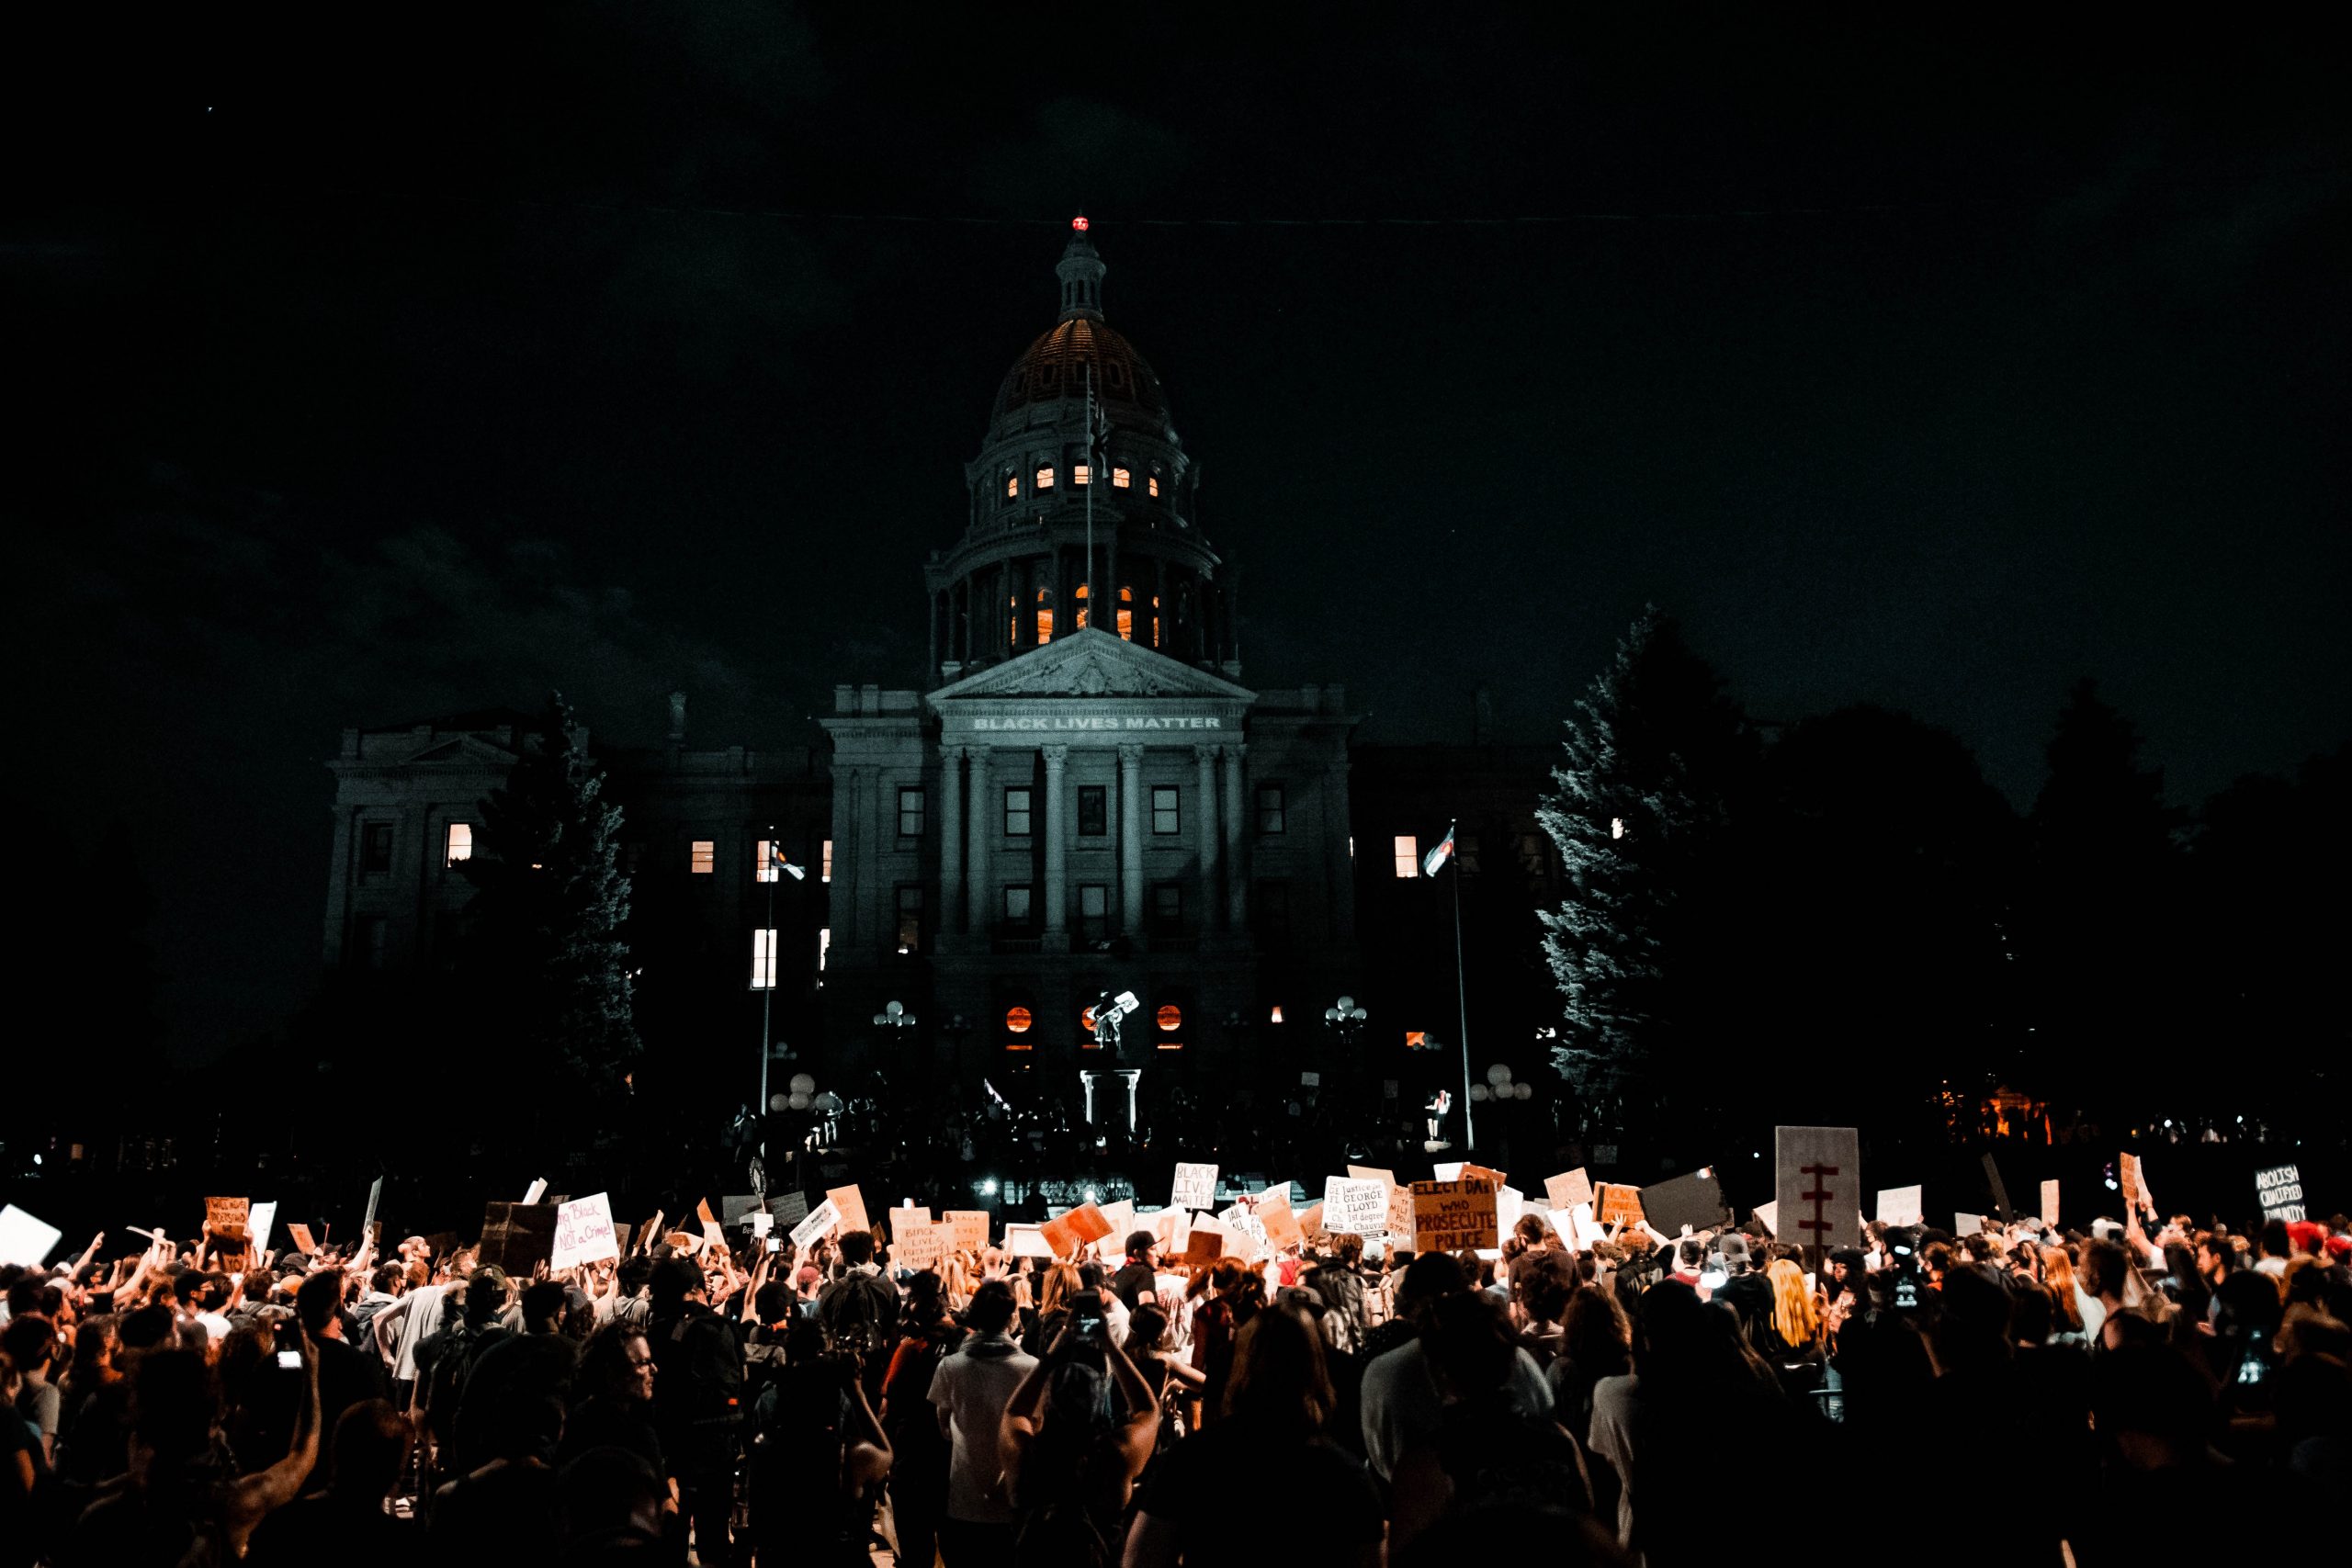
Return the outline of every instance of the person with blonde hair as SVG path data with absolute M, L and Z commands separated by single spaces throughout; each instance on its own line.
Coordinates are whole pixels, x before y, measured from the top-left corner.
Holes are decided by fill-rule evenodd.
M 2043 1279 L 2051 1296 L 2055 1324 L 2052 1339 L 2058 1342 L 2064 1336 L 2078 1343 L 2086 1332 L 2086 1322 L 2074 1269 L 2068 1253 L 2063 1247 L 2048 1246 L 2041 1249 Z
M 1821 1381 L 1824 1365 L 1823 1318 L 1800 1266 L 1788 1258 L 1775 1258 L 1765 1271 L 1771 1292 L 1772 1305 L 1769 1319 L 1758 1325 L 1750 1338 L 1754 1348 L 1777 1374 L 1785 1391 L 1793 1398 L 1807 1398 Z

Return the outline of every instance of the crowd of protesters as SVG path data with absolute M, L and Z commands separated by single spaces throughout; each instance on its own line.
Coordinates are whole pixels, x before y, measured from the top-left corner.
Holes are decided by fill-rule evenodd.
M 2222 1228 L 2098 1223 L 2088 1235 L 2020 1223 L 1966 1236 L 1880 1224 L 1812 1259 L 1758 1227 L 1666 1236 L 1641 1225 L 1577 1248 L 1532 1213 L 1487 1250 L 1416 1255 L 1329 1235 L 1269 1258 L 1176 1261 L 1144 1230 L 1063 1259 L 962 1251 L 921 1272 L 893 1268 L 884 1229 L 732 1251 L 681 1234 L 589 1268 L 515 1278 L 468 1250 L 238 1257 L 204 1237 L 116 1259 L 6 1270 L 0 1381 L 0 1564 L 406 1563 L 454 1552 L 565 1562 L 1167 1566 L 1276 1551 L 1331 1565 L 1454 1563 L 1472 1551 L 1549 1562 L 1700 1562 L 1748 1553 L 1836 1556 L 1841 1540 L 1910 1561 L 2184 1562 L 2323 1529 L 2352 1474 L 2352 1281 L 2345 1222 Z

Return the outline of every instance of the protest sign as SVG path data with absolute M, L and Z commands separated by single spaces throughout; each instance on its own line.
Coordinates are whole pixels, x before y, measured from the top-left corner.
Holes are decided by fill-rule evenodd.
M 376 1223 L 383 1187 L 383 1178 L 379 1175 L 371 1184 L 362 1224 L 363 1231 L 371 1231 Z
M 1645 1219 L 1640 1188 L 1622 1183 L 1604 1183 L 1598 1190 L 1600 1199 L 1599 1222 L 1603 1225 L 1638 1225 Z
M 1641 1201 L 1648 1223 L 1662 1233 L 1674 1237 L 1686 1225 L 1694 1230 L 1723 1228 L 1731 1218 L 1712 1166 L 1642 1189 Z
M 1387 1216 L 1387 1190 L 1376 1179 L 1327 1177 L 1322 1203 L 1324 1227 L 1328 1233 L 1375 1235 L 1382 1234 Z
M 1964 1237 L 1979 1234 L 1984 1228 L 1984 1219 L 1982 1215 L 1964 1212 L 1955 1212 L 1953 1235 L 1957 1237 Z
M 1151 1215 L 1150 1227 L 1163 1257 L 1171 1259 L 1183 1254 L 1189 1235 L 1192 1216 L 1190 1211 L 1172 1206 Z
M 1753 1214 L 1767 1235 L 1778 1237 L 1777 1220 L 1778 1203 L 1776 1200 L 1758 1206 L 1753 1211 Z
M 900 1222 L 893 1218 L 892 1261 L 895 1267 L 915 1270 L 936 1269 L 944 1260 L 946 1226 L 930 1222 Z
M 2302 1221 L 2307 1218 L 2302 1184 L 2298 1165 L 2289 1164 L 2256 1171 L 2255 1179 L 2262 1215 L 2265 1220 Z
M 1351 1164 L 1347 1167 L 1348 1178 L 1355 1179 L 1377 1179 L 1382 1185 L 1384 1193 L 1393 1190 L 1396 1186 L 1392 1170 Z
M 1102 1206 L 1101 1213 L 1107 1228 L 1098 1246 L 1103 1256 L 1124 1256 L 1126 1236 L 1137 1228 L 1132 1200 L 1121 1200 Z
M 1410 1184 L 1400 1184 L 1390 1189 L 1384 1224 L 1386 1235 L 1393 1244 L 1409 1247 L 1413 1235 L 1413 1213 L 1412 1190 Z
M 1881 1190 L 1877 1195 L 1877 1220 L 1883 1224 L 1899 1226 L 1916 1226 L 1921 1223 L 1923 1189 L 1917 1185 Z
M 1573 1209 L 1577 1204 L 1591 1202 L 1593 1190 L 1585 1168 L 1580 1167 L 1572 1170 L 1547 1178 L 1545 1183 L 1546 1198 L 1552 1210 Z
M 1608 1238 L 1600 1222 L 1596 1216 L 1591 1204 L 1588 1202 L 1576 1205 L 1569 1211 L 1570 1228 L 1579 1247 L 1587 1247 Z
M 698 1199 L 696 1211 L 701 1239 L 706 1247 L 717 1247 L 725 1246 L 723 1231 L 717 1216 L 711 1209 L 707 1199 Z
M 1509 1234 L 1521 1216 L 1525 1196 L 1517 1189 L 1504 1185 L 1498 1187 L 1497 1211 L 1498 1235 Z
M 250 1223 L 253 1235 L 252 1246 L 255 1253 L 266 1253 L 278 1204 L 276 1201 L 253 1204 L 250 1213 Z
M 1228 1206 L 1216 1216 L 1227 1231 L 1228 1255 L 1248 1259 L 1255 1259 L 1267 1255 L 1272 1250 L 1264 1225 L 1255 1214 L 1253 1200 L 1238 1201 Z
M 1438 1162 L 1433 1165 L 1434 1178 L 1440 1181 L 1452 1181 L 1461 1179 L 1464 1162 Z
M 608 1193 L 602 1192 L 558 1205 L 555 1231 L 548 1262 L 551 1272 L 620 1257 L 618 1236 L 611 1213 Z
M 1309 1070 L 1301 1072 L 1300 1080 L 1302 1087 L 1314 1088 L 1318 1088 L 1320 1083 L 1320 1076 L 1318 1072 Z
M 1497 1221 L 1497 1190 L 1490 1182 L 1481 1179 L 1463 1179 L 1453 1181 L 1415 1182 L 1412 1187 L 1414 1251 L 1453 1252 L 1498 1246 Z
M 872 1227 L 859 1186 L 853 1184 L 845 1187 L 827 1190 L 827 1201 L 833 1205 L 843 1231 L 868 1231 Z
M 928 1206 L 901 1205 L 888 1211 L 888 1225 L 891 1240 L 895 1242 L 903 1227 L 929 1224 L 933 1221 Z
M 768 1210 L 777 1223 L 789 1227 L 797 1224 L 807 1217 L 809 1211 L 805 1194 L 797 1190 L 779 1194 L 769 1200 Z
M 1269 1246 L 1277 1251 L 1304 1245 L 1305 1235 L 1296 1215 L 1292 1209 L 1287 1183 L 1261 1194 L 1253 1212 L 1261 1225 Z
M 1988 1182 L 1995 1207 L 1995 1213 L 2002 1223 L 2007 1224 L 2013 1218 L 2006 1186 L 1993 1154 L 1988 1151 L 1983 1154 L 1982 1162 Z
M 1223 1224 L 1211 1216 L 1202 1215 L 1193 1218 L 1182 1255 L 1183 1261 L 1193 1264 L 1212 1264 L 1228 1254 L 1233 1239 Z
M 1170 1206 L 1182 1209 L 1204 1211 L 1216 1208 L 1216 1191 L 1218 1171 L 1217 1165 L 1180 1162 L 1176 1164 Z
M 487 1203 L 479 1246 L 481 1263 L 499 1266 L 511 1276 L 529 1277 L 535 1267 L 551 1255 L 558 1209 L 552 1204 L 529 1205 L 494 1201 Z
M 29 1268 L 40 1268 L 62 1237 L 62 1229 L 47 1224 L 12 1203 L 0 1210 L 0 1264 L 16 1264 Z
M 1848 1210 L 1860 1211 L 1861 1196 L 1858 1131 L 1850 1127 L 1783 1127 L 1775 1128 L 1776 1178 L 1773 1198 L 1781 1224 L 1781 1239 L 1810 1250 L 1838 1245 L 1845 1231 L 1842 1216 Z
M 1507 1173 L 1472 1162 L 1465 1162 L 1460 1167 L 1460 1179 L 1485 1179 L 1498 1191 L 1507 1184 Z
M 737 1227 L 754 1213 L 763 1212 L 763 1200 L 757 1194 L 722 1195 L 719 1209 L 719 1217 L 724 1227 L 731 1230 Z
M 300 1223 L 289 1223 L 288 1229 L 288 1238 L 294 1252 L 305 1256 L 314 1255 L 317 1249 L 316 1243 L 308 1226 Z
M 204 1201 L 206 1212 L 206 1223 L 213 1235 L 243 1241 L 247 1237 L 251 1201 L 246 1198 L 207 1197 Z
M 526 1194 L 521 1201 L 525 1205 L 537 1205 L 545 1196 L 548 1186 L 545 1178 L 534 1179 L 527 1188 Z
M 2120 1187 L 2129 1211 L 2133 1214 L 2154 1212 L 2154 1204 L 2146 1184 L 2143 1165 L 2138 1156 L 2126 1152 L 2120 1155 L 2119 1165 Z
M 842 1224 L 842 1214 L 833 1199 L 829 1196 L 789 1231 L 788 1237 L 797 1250 L 805 1250 L 814 1242 Z
M 1091 1201 L 1047 1220 L 1040 1229 L 1046 1240 L 1055 1249 L 1051 1255 L 1057 1258 L 1069 1258 L 1082 1246 L 1109 1235 L 1111 1228 L 1100 1207 Z
M 764 1210 L 758 1210 L 747 1215 L 751 1235 L 755 1238 L 764 1238 L 772 1234 L 775 1224 L 775 1216 Z
M 663 1238 L 663 1245 L 667 1246 L 673 1254 L 696 1254 L 704 1250 L 707 1245 L 703 1237 L 698 1235 L 682 1230 L 672 1230 Z
M 944 1217 L 950 1229 L 950 1245 L 959 1251 L 981 1252 L 988 1247 L 991 1223 L 990 1212 L 984 1210 L 947 1210 Z
M 2055 1178 L 2041 1181 L 2041 1217 L 2046 1225 L 2056 1226 L 2060 1221 L 2060 1183 Z
M 1328 1245 L 1329 1234 L 1323 1224 L 1324 1203 L 1319 1201 L 1297 1213 L 1296 1216 L 1306 1245 L 1319 1247 Z
M 1055 1255 L 1036 1225 L 1008 1225 L 1004 1250 L 1011 1256 L 1052 1258 Z

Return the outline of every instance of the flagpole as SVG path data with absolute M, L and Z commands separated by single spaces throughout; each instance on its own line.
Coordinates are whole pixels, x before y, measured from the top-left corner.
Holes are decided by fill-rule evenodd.
M 1465 1151 L 1475 1153 L 1475 1120 L 1472 1107 L 1470 1054 L 1468 1048 L 1464 952 L 1459 894 L 1461 875 L 1459 849 L 1457 843 L 1447 858 L 1455 875 L 1453 886 L 1453 917 L 1456 951 L 1457 984 L 1462 1062 L 1464 1088 L 1463 1100 L 1465 1129 Z M 1449 820 L 1448 842 L 1453 842 L 1458 823 Z
M 1100 477 L 1094 470 L 1099 467 L 1095 451 L 1096 438 L 1091 363 L 1087 370 L 1086 391 L 1086 451 L 1088 473 L 1085 511 L 1087 625 L 1099 626 L 1099 596 L 1094 592 L 1093 573 L 1093 556 L 1092 500 Z

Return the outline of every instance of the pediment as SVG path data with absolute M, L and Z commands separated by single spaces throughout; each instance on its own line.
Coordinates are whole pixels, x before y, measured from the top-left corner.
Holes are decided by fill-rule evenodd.
M 519 760 L 516 753 L 471 735 L 460 735 L 440 740 L 403 760 L 404 765 L 429 763 L 476 763 L 510 768 Z
M 1235 682 L 1090 626 L 964 678 L 931 694 L 932 704 L 999 698 L 1132 697 L 1213 698 L 1245 703 L 1255 701 L 1255 694 Z

